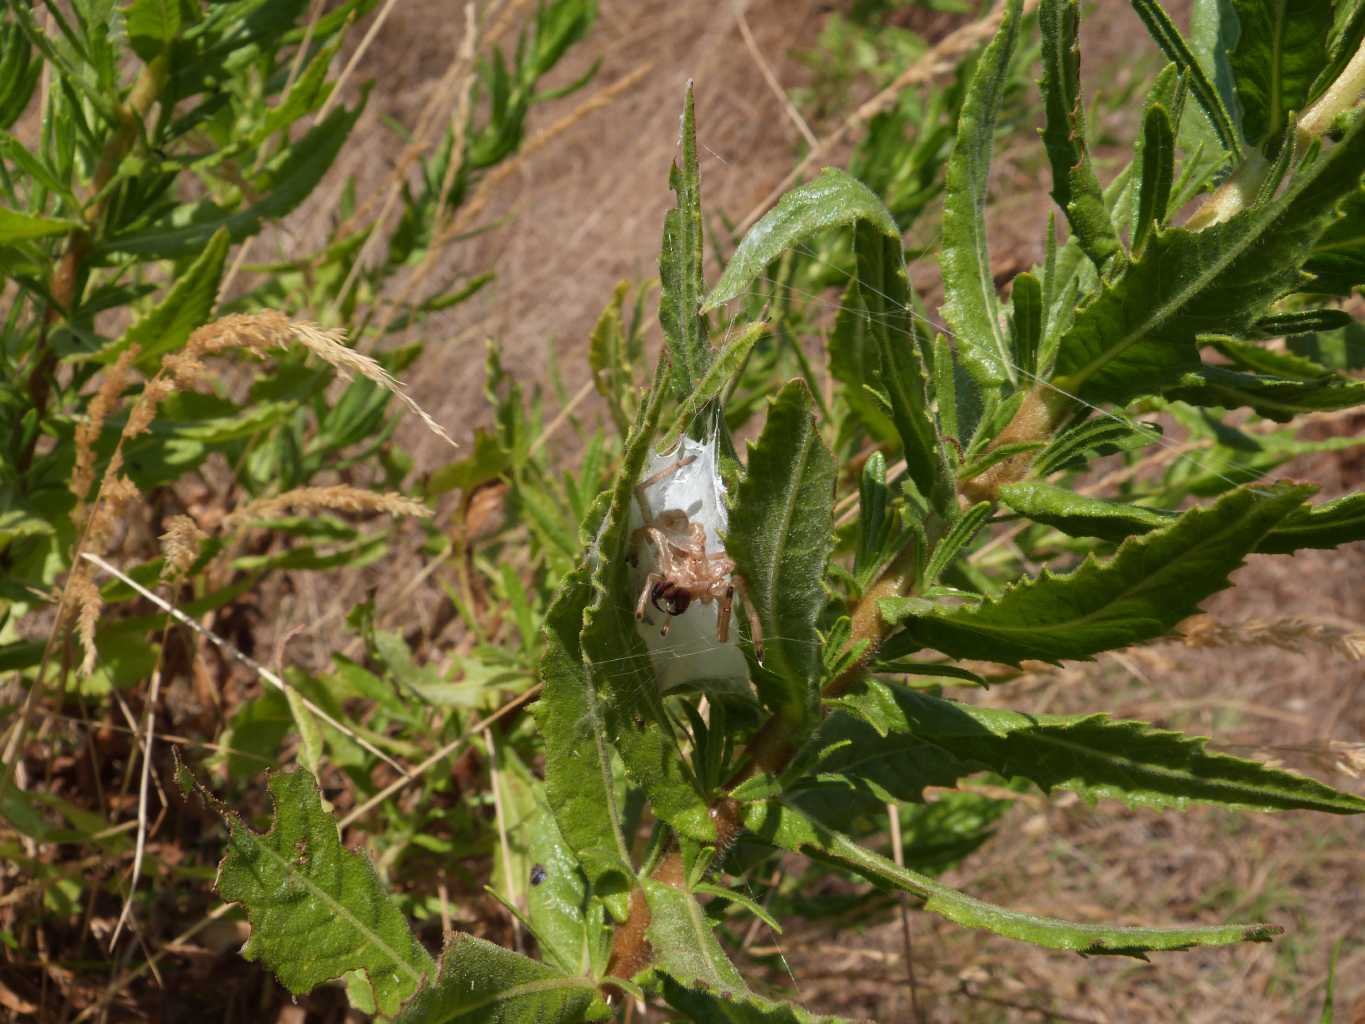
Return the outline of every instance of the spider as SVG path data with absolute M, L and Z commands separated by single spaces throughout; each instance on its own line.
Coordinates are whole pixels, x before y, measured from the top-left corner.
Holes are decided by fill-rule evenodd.
M 736 590 L 744 598 L 757 658 L 763 656 L 761 627 L 752 612 L 743 578 L 735 572 L 735 563 L 725 555 L 707 553 L 705 526 L 691 520 L 685 510 L 669 509 L 651 517 L 645 495 L 646 489 L 694 461 L 696 456 L 689 456 L 641 482 L 635 489 L 645 523 L 631 535 L 632 564 L 637 564 L 638 552 L 643 543 L 653 544 L 656 554 L 655 568 L 647 576 L 638 600 L 635 613 L 637 621 L 644 621 L 647 603 L 666 615 L 660 631 L 661 636 L 668 636 L 672 617 L 684 614 L 694 601 L 704 604 L 718 602 L 717 639 L 720 644 L 728 644 L 730 622 Z

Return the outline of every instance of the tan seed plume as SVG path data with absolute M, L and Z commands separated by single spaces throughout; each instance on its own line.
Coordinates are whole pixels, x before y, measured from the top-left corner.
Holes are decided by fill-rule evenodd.
M 226 517 L 223 524 L 225 529 L 230 530 L 242 527 L 250 519 L 274 516 L 291 510 L 298 512 L 325 510 L 384 513 L 403 516 L 430 517 L 431 510 L 419 501 L 395 492 L 380 493 L 345 485 L 318 487 L 303 487 L 254 501 Z

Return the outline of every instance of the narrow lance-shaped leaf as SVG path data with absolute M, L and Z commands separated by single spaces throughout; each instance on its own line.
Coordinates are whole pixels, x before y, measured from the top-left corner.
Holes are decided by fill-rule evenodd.
M 743 294 L 764 275 L 769 265 L 813 236 L 831 228 L 867 221 L 888 237 L 900 238 L 900 232 L 882 200 L 865 185 L 838 168 L 825 168 L 815 180 L 786 192 L 774 207 L 749 231 L 731 258 L 721 278 L 702 306 L 703 312 L 713 309 Z
M 1043 136 L 1051 165 L 1053 198 L 1065 213 L 1079 244 L 1099 270 L 1106 271 L 1113 260 L 1122 258 L 1122 246 L 1105 204 L 1103 193 L 1089 157 L 1085 135 L 1084 105 L 1080 94 L 1079 17 L 1078 0 L 1043 0 L 1039 13 L 1042 35 L 1043 73 L 1042 82 L 1047 118 Z
M 1333 24 L 1333 0 L 1233 0 L 1240 31 L 1229 58 L 1242 113 L 1242 129 L 1248 141 L 1258 146 L 1281 136 L 1290 113 L 1304 110 L 1310 97 L 1310 87 L 1326 62 L 1328 37 Z
M 1227 577 L 1273 527 L 1301 507 L 1312 486 L 1277 484 L 1263 489 L 1248 487 L 1231 491 L 1211 507 L 1191 509 L 1165 528 L 1125 542 L 1113 558 L 1103 563 L 1090 556 L 1075 571 L 1059 575 L 1049 572 L 1011 587 L 997 600 L 968 608 L 941 609 L 911 621 L 903 632 L 892 637 L 882 654 L 888 658 L 923 645 L 953 656 L 1017 664 L 1024 659 L 1046 660 L 1079 659 L 1159 637 L 1194 611 L 1202 600 L 1228 585 Z
M 592 594 L 588 571 L 581 566 L 565 578 L 547 613 L 544 628 L 545 649 L 538 670 L 544 689 L 534 711 L 545 748 L 546 797 L 564 840 L 577 857 L 598 895 L 611 900 L 613 913 L 625 917 L 624 895 L 630 887 L 634 872 L 621 830 L 612 769 L 613 748 L 608 737 L 605 716 L 583 658 L 580 641 L 583 616 Z
M 955 497 L 950 472 L 928 405 L 928 377 L 914 315 L 899 235 L 887 236 L 868 222 L 859 222 L 854 231 L 860 304 L 867 318 L 866 335 L 876 346 L 879 366 L 873 382 L 885 396 L 904 450 L 908 472 L 922 495 L 945 515 Z
M 840 866 L 868 880 L 917 895 L 924 900 L 923 909 L 966 927 L 978 928 L 1048 948 L 1072 951 L 1090 955 L 1109 954 L 1142 957 L 1145 952 L 1268 940 L 1282 931 L 1274 925 L 1227 925 L 1207 927 L 1130 928 L 1078 923 L 1011 910 L 984 902 L 909 869 L 860 846 L 850 838 L 812 821 L 792 806 L 775 800 L 750 804 L 745 808 L 745 824 L 751 831 L 774 846 L 803 853 Z
M 750 443 L 747 472 L 738 489 L 730 518 L 726 549 L 743 579 L 764 634 L 764 667 L 771 670 L 760 678 L 760 697 L 798 732 L 811 723 L 818 706 L 820 646 L 815 623 L 824 604 L 824 573 L 833 542 L 834 465 L 812 415 L 812 399 L 803 381 L 788 382 L 771 405 L 763 432 L 756 443 Z
M 1302 509 L 1287 518 L 1262 540 L 1256 551 L 1271 554 L 1287 554 L 1304 548 L 1333 549 L 1345 544 L 1365 540 L 1365 492 L 1358 492 Z
M 1012 284 L 1012 324 L 1015 360 L 1024 379 L 1031 380 L 1037 376 L 1040 345 L 1043 329 L 1043 294 L 1041 282 L 1032 273 L 1024 272 L 1015 277 Z
M 1235 154 L 1239 152 L 1238 134 L 1233 122 L 1217 91 L 1206 75 L 1204 69 L 1158 0 L 1131 0 L 1133 7 L 1164 54 L 1179 67 L 1182 74 L 1186 76 L 1191 91 L 1224 150 Z
M 1054 528 L 1070 536 L 1102 538 L 1116 542 L 1136 533 L 1142 533 L 1171 524 L 1176 514 L 1131 504 L 1108 501 L 1079 494 L 1073 491 L 1040 481 L 1031 480 L 1006 484 L 999 489 L 998 496 L 1007 507 L 1031 520 Z
M 1140 177 L 1133 230 L 1133 250 L 1136 255 L 1141 254 L 1151 233 L 1165 222 L 1174 173 L 1175 143 L 1174 121 L 1161 104 L 1153 104 L 1145 111 L 1140 148 Z
M 82 225 L 76 221 L 36 216 L 5 208 L 0 206 L 0 245 L 63 234 L 79 229 Z
M 1249 407 L 1268 419 L 1286 423 L 1303 413 L 1347 409 L 1365 403 L 1365 381 L 1358 381 L 1332 374 L 1312 380 L 1307 380 L 1238 372 L 1224 367 L 1205 366 L 1199 370 L 1184 374 L 1176 385 L 1166 391 L 1166 397 L 1198 406 L 1213 406 L 1227 408 Z
M 1076 320 L 1061 339 L 1056 365 L 1058 386 L 1090 402 L 1109 401 L 1121 404 L 1175 383 L 1182 373 L 1198 369 L 1197 335 L 1212 331 L 1246 333 L 1277 298 L 1301 285 L 1300 267 L 1332 217 L 1337 201 L 1355 190 L 1365 153 L 1365 118 L 1357 118 L 1346 137 L 1296 172 L 1283 194 L 1196 233 L 1177 227 L 1153 233 L 1142 256 L 1077 315 Z
M 216 304 L 218 289 L 231 240 L 227 230 L 220 228 L 160 302 L 131 326 L 122 337 L 96 354 L 100 361 L 111 361 L 132 343 L 141 346 L 137 364 L 145 371 L 153 371 L 163 356 L 180 348 L 194 329 L 208 321 Z
M 670 170 L 670 186 L 677 196 L 677 206 L 666 214 L 660 260 L 661 289 L 659 314 L 671 361 L 674 394 L 679 401 L 684 401 L 702 379 L 710 360 L 706 322 L 701 313 L 703 290 L 703 244 L 693 91 L 689 81 L 681 127 L 681 169 L 675 161 Z
M 661 413 L 667 365 L 661 364 L 650 394 L 626 445 L 603 525 L 594 543 L 592 580 L 593 598 L 585 613 L 581 644 L 596 689 L 603 699 L 607 730 L 631 777 L 644 789 L 654 813 L 682 834 L 704 842 L 715 837 L 715 825 L 708 812 L 708 805 L 678 746 L 647 648 L 637 631 L 630 574 L 630 509 Z
M 254 234 L 268 221 L 284 217 L 309 195 L 332 165 L 364 108 L 364 103 L 357 103 L 353 109 L 339 108 L 290 148 L 287 156 L 270 178 L 267 194 L 248 207 L 231 214 L 209 202 L 178 208 L 161 226 L 108 239 L 95 245 L 98 256 L 119 252 L 145 257 L 176 258 L 201 250 L 220 228 L 225 228 L 234 243 Z
M 590 978 L 563 974 L 554 968 L 484 940 L 459 933 L 443 952 L 439 976 L 412 999 L 395 1019 L 395 1024 L 574 1024 L 591 1019 L 605 1019 L 611 1015 L 598 996 L 596 983 Z
M 958 125 L 957 139 L 948 166 L 939 262 L 945 289 L 945 300 L 941 313 L 958 337 L 960 356 L 977 381 L 986 388 L 1016 380 L 1002 323 L 988 254 L 985 215 L 995 125 L 1019 28 L 1021 0 L 1009 0 L 997 33 L 980 58 L 969 82 Z
M 1327 229 L 1315 244 L 1305 269 L 1314 276 L 1312 290 L 1348 296 L 1354 288 L 1365 284 L 1365 180 L 1359 186 L 1341 205 L 1338 217 Z
M 203 793 L 225 819 L 229 831 L 228 850 L 219 869 L 216 886 L 223 899 L 244 904 L 252 931 L 242 953 L 248 959 L 263 961 L 290 991 L 299 995 L 355 969 L 364 971 L 383 1012 L 392 1014 L 436 969 L 366 857 L 342 848 L 334 819 L 324 810 L 316 781 L 305 771 L 271 774 L 268 785 L 275 803 L 275 826 L 264 836 L 253 831 L 232 811 Z
M 761 321 L 744 326 L 716 353 L 713 361 L 674 416 L 675 427 L 662 437 L 658 446 L 661 451 L 670 451 L 676 445 L 680 434 L 687 430 L 709 405 L 721 395 L 724 390 L 739 373 L 753 348 L 768 331 L 768 323 Z
M 1116 721 L 1103 714 L 1069 716 L 1028 714 L 958 703 L 869 679 L 860 691 L 837 701 L 893 740 L 898 738 L 909 748 L 925 745 L 957 760 L 960 776 L 980 769 L 1031 780 L 1045 791 L 1060 788 L 1075 791 L 1091 800 L 1120 798 L 1132 806 L 1183 809 L 1192 802 L 1256 810 L 1303 809 L 1342 814 L 1365 812 L 1365 799 L 1338 791 L 1309 778 L 1252 761 L 1205 750 L 1206 740 L 1132 721 Z

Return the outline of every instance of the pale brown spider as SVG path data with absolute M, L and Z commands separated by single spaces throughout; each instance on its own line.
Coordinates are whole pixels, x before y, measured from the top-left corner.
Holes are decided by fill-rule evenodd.
M 666 615 L 659 635 L 668 636 L 672 617 L 682 615 L 694 601 L 704 604 L 718 601 L 717 638 L 720 644 L 729 643 L 729 629 L 736 590 L 745 600 L 756 656 L 762 658 L 762 629 L 753 613 L 743 578 L 735 572 L 735 563 L 723 554 L 708 554 L 705 526 L 691 521 L 685 510 L 669 509 L 651 517 L 644 493 L 646 489 L 694 460 L 688 457 L 641 482 L 635 489 L 645 523 L 631 534 L 631 551 L 638 553 L 642 543 L 652 543 L 656 553 L 654 570 L 648 574 L 638 599 L 635 614 L 638 621 L 644 621 L 647 602 Z

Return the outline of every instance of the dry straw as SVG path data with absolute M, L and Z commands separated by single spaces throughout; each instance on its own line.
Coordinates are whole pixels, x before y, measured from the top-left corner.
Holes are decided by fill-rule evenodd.
M 429 517 L 431 513 L 429 508 L 415 499 L 393 492 L 380 493 L 346 485 L 321 487 L 304 487 L 253 501 L 225 518 L 223 525 L 225 529 L 238 529 L 249 520 L 276 516 L 291 510 L 298 512 L 325 510 L 356 512 L 385 513 L 398 516 Z
M 1179 635 L 1186 645 L 1195 648 L 1209 648 L 1271 646 L 1292 652 L 1302 652 L 1307 645 L 1320 646 L 1351 661 L 1365 660 L 1365 632 L 1358 628 L 1345 628 L 1332 624 L 1300 618 L 1273 620 L 1250 619 L 1239 623 L 1222 623 L 1205 614 L 1186 621 L 1180 628 Z

